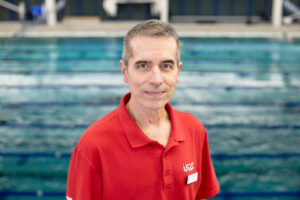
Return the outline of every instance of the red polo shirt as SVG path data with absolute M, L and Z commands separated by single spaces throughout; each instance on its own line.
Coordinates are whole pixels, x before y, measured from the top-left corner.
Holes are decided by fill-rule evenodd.
M 67 199 L 70 200 L 130 200 L 189 200 L 209 198 L 217 194 L 219 190 L 219 186 L 210 157 L 208 142 L 205 128 L 197 118 L 190 114 L 173 109 L 169 103 L 166 105 L 171 121 L 171 132 L 168 144 L 164 147 L 156 141 L 149 138 L 144 134 L 131 117 L 127 111 L 125 104 L 130 99 L 130 94 L 126 94 L 123 98 L 119 107 L 94 123 L 87 129 L 80 139 L 73 152 L 70 163 L 68 175 L 67 188 Z

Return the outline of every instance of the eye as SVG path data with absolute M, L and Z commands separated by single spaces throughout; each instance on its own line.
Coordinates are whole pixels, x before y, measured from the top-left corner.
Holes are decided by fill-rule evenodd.
M 147 63 L 140 63 L 135 66 L 138 68 L 143 69 L 147 68 L 148 64 L 147 66 Z
M 173 67 L 173 65 L 169 63 L 163 63 L 161 67 L 164 69 L 172 69 Z

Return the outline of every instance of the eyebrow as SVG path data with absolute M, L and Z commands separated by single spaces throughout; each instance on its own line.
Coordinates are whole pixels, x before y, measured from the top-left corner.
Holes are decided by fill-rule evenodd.
M 176 63 L 172 60 L 165 60 L 161 62 L 164 63 L 169 63 L 174 64 Z
M 151 61 L 143 60 L 139 60 L 135 62 L 135 66 L 136 65 L 143 63 L 153 63 Z M 169 63 L 174 64 L 176 63 L 172 60 L 165 60 L 160 63 Z
M 135 65 L 143 63 L 151 63 L 151 61 L 144 60 L 140 60 L 136 62 L 135 61 Z

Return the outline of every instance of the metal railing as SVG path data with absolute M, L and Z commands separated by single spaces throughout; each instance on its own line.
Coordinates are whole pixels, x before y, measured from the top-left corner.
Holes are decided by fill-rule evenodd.
M 22 1 L 20 2 L 18 6 L 9 2 L 2 0 L 0 0 L 0 6 L 1 6 L 15 12 L 19 14 L 19 18 L 20 20 L 24 20 L 25 18 L 25 11 L 26 13 L 25 3 Z
M 43 10 L 40 15 L 36 17 L 29 21 L 24 20 L 25 18 L 25 12 L 26 8 L 24 3 L 20 3 L 20 6 L 18 7 L 13 4 L 7 2 L 3 0 L 0 0 L 0 5 L 1 5 L 9 9 L 13 10 L 17 12 L 18 11 L 22 17 L 21 24 L 22 22 L 22 27 L 21 29 L 14 32 L 12 32 L 10 37 L 2 40 L 2 44 L 0 45 L 4 46 L 13 42 L 18 38 L 23 37 L 28 29 L 38 24 L 44 23 L 48 15 L 49 15 L 55 12 L 56 13 L 63 9 L 66 5 L 66 0 L 59 0 L 56 5 L 55 8 L 51 9 L 51 10 L 43 8 L 41 9 Z M 40 6 L 43 7 L 43 5 Z

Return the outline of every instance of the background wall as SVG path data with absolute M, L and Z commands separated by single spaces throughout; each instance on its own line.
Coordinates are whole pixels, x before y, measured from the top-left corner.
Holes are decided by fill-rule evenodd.
M 224 16 L 260 16 L 267 21 L 270 21 L 272 4 L 272 0 L 169 0 L 169 11 L 171 17 L 180 15 L 183 16 L 195 15 L 204 16 Z M 103 0 L 67 0 L 67 4 L 65 10 L 59 15 L 64 16 L 98 16 L 103 20 L 112 19 L 105 12 L 102 6 Z M 141 19 L 158 18 L 158 16 L 151 16 L 149 4 L 127 4 L 127 5 L 118 5 L 118 14 L 115 20 L 128 20 Z M 18 15 L 15 13 L 5 8 L 0 7 L 0 20 L 18 20 Z M 41 4 L 45 1 L 42 0 L 25 0 L 26 6 L 28 9 L 32 5 Z M 299 7 L 300 7 L 300 0 L 290 0 Z M 20 0 L 6 0 L 15 4 L 19 4 Z M 284 15 L 288 14 L 285 10 Z

